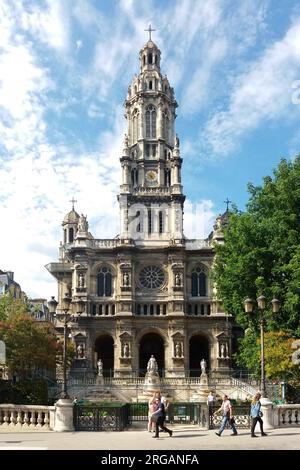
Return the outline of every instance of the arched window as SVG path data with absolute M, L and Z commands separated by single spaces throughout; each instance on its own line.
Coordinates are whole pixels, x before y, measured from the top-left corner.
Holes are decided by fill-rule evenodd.
M 170 187 L 171 183 L 171 173 L 169 169 L 166 169 L 165 172 L 165 186 Z
M 143 65 L 145 65 L 146 59 L 145 54 L 143 57 Z
M 112 294 L 112 275 L 110 269 L 106 267 L 103 267 L 99 272 L 97 276 L 97 295 L 100 297 L 110 297 Z
M 158 58 L 156 54 L 155 56 L 155 62 L 156 66 L 158 62 Z
M 152 90 L 153 83 L 151 79 L 149 82 L 149 90 Z
M 156 138 L 156 110 L 154 106 L 153 105 L 149 105 L 146 110 L 146 138 Z
M 137 111 L 134 111 L 132 118 L 132 130 L 133 142 L 134 144 L 137 140 L 139 136 L 138 133 L 138 126 L 139 116 Z
M 69 230 L 69 243 L 73 243 L 74 239 L 74 229 L 71 227 Z
M 192 273 L 191 278 L 191 295 L 194 297 L 205 297 L 207 294 L 207 277 L 205 273 L 201 268 L 197 267 Z
M 63 232 L 64 232 L 64 243 L 68 242 L 67 241 L 67 231 L 65 228 Z
M 149 53 L 148 56 L 148 64 L 152 64 L 153 62 L 153 57 L 152 53 Z

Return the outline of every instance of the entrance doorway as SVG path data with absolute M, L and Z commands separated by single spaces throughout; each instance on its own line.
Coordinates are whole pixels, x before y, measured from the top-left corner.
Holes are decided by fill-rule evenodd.
M 189 361 L 190 377 L 199 377 L 201 373 L 200 363 L 203 358 L 206 362 L 207 366 L 206 369 L 208 373 L 210 366 L 209 359 L 209 342 L 207 337 L 199 334 L 200 335 L 195 335 L 191 337 L 189 345 Z
M 140 342 L 139 355 L 139 376 L 145 376 L 147 369 L 147 364 L 152 354 L 155 358 L 158 366 L 158 372 L 160 377 L 164 376 L 165 361 L 164 354 L 164 340 L 159 334 L 155 333 L 148 333 L 143 336 Z
M 114 369 L 114 342 L 112 337 L 108 335 L 102 335 L 97 338 L 95 342 L 95 355 L 96 363 L 101 358 L 103 365 L 103 377 L 113 377 Z

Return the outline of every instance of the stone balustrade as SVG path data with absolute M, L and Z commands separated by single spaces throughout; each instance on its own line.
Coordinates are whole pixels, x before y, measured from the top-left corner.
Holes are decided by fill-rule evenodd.
M 32 429 L 41 430 L 51 430 L 54 426 L 54 418 L 55 406 L 26 405 L 0 404 L 0 429 L 16 429 L 23 430 L 27 429 L 34 430 Z
M 282 405 L 277 405 L 274 409 L 274 427 L 287 427 L 300 426 L 300 404 L 286 404 Z

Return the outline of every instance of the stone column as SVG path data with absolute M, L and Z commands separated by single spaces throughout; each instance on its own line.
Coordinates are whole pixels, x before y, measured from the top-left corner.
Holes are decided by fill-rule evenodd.
M 261 398 L 261 410 L 263 414 L 264 431 L 265 430 L 270 429 L 274 429 L 273 409 L 272 401 L 271 401 L 267 398 Z
M 73 418 L 73 404 L 72 400 L 68 399 L 59 399 L 55 405 L 55 418 L 54 431 L 61 432 L 74 431 Z

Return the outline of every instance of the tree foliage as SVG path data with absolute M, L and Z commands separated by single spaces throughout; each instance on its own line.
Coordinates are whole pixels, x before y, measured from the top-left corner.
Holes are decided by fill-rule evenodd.
M 30 377 L 35 369 L 55 369 L 56 357 L 61 349 L 61 345 L 57 340 L 53 327 L 48 324 L 42 324 L 36 321 L 30 314 L 28 306 L 23 301 L 16 300 L 9 296 L 4 296 L 0 301 L 0 312 L 2 320 L 0 324 L 0 338 L 5 342 L 6 348 L 6 364 L 9 370 L 12 374 L 16 374 L 22 379 Z
M 282 303 L 279 313 L 274 315 L 269 307 L 265 313 L 267 330 L 281 330 L 287 332 L 292 332 L 293 336 L 300 337 L 300 184 L 300 155 L 293 161 L 282 160 L 272 177 L 265 177 L 262 187 L 249 184 L 248 188 L 250 196 L 246 211 L 242 213 L 236 210 L 230 215 L 228 228 L 225 232 L 225 245 L 216 245 L 216 253 L 215 266 L 213 275 L 216 282 L 219 296 L 226 311 L 232 314 L 241 326 L 246 327 L 249 321 L 244 311 L 243 301 L 247 296 L 255 299 L 263 293 L 270 302 L 274 294 Z M 252 327 L 257 333 L 258 329 L 258 315 L 253 314 Z

